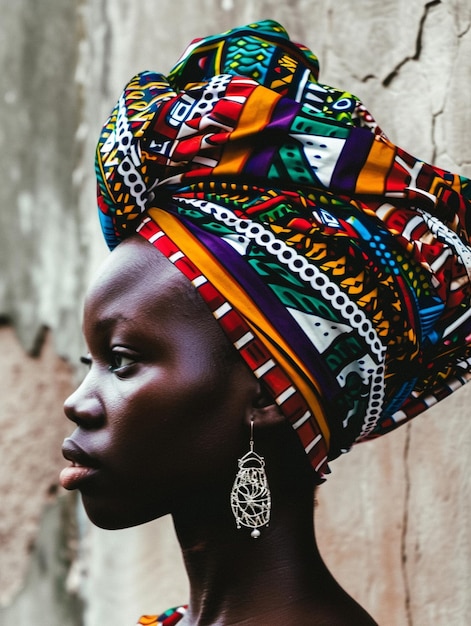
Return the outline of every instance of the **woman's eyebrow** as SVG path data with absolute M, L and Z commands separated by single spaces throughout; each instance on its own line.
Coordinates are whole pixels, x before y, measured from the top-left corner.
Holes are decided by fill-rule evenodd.
M 96 319 L 93 323 L 93 329 L 98 332 L 103 332 L 108 330 L 114 326 L 119 323 L 128 322 L 134 321 L 133 318 L 127 316 L 119 312 L 116 316 L 112 315 Z

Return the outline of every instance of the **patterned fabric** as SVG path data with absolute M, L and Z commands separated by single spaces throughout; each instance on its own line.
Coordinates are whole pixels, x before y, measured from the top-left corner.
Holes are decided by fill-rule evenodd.
M 470 181 L 422 162 L 390 142 L 355 95 L 318 83 L 318 59 L 305 47 L 291 42 L 284 28 L 272 21 L 265 21 L 193 42 L 167 77 L 149 71 L 136 75 L 128 84 L 103 129 L 97 149 L 98 200 L 103 231 L 110 248 L 136 230 L 171 260 L 192 282 L 255 375 L 262 380 L 299 435 L 315 470 L 322 476 L 328 471 L 327 461 L 348 450 L 356 442 L 382 435 L 417 415 L 469 380 L 471 319 L 470 300 L 471 253 L 469 238 Z
M 166 611 L 166 612 L 159 615 L 145 615 L 141 617 L 135 626 L 173 626 L 179 622 L 185 614 L 187 607 L 182 605 L 181 607 L 173 608 Z

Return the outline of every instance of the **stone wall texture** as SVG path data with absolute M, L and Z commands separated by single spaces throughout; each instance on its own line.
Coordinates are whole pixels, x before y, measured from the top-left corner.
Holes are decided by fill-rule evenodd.
M 275 0 L 0 0 L 0 116 L 0 321 L 0 459 L 0 625 L 130 626 L 141 613 L 158 611 L 186 599 L 186 579 L 168 518 L 132 530 L 105 532 L 90 526 L 77 500 L 57 487 L 61 439 L 70 431 L 61 411 L 62 400 L 83 374 L 75 365 L 84 349 L 79 327 L 83 294 L 92 273 L 107 253 L 96 222 L 92 155 L 97 135 L 123 85 L 135 72 L 150 68 L 166 73 L 190 39 L 269 17 L 281 21 L 293 38 L 308 44 L 321 59 L 321 80 L 358 94 L 392 140 L 419 157 L 470 176 L 471 6 L 468 0 Z M 471 449 L 470 389 L 465 389 L 397 432 L 371 444 L 365 444 L 333 463 L 333 474 L 319 492 L 317 533 L 327 562 L 340 582 L 385 626 L 466 626 L 471 616 L 471 490 L 467 463 Z

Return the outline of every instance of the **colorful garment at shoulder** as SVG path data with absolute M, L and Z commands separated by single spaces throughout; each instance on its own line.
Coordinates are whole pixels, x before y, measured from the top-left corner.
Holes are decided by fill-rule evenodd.
M 182 607 L 173 608 L 166 611 L 166 612 L 159 615 L 145 615 L 141 617 L 135 626 L 173 626 L 179 622 L 183 617 L 186 611 L 187 606 L 180 606 Z
M 103 129 L 97 149 L 98 200 L 103 231 L 110 248 L 137 231 L 146 238 L 192 281 L 248 365 L 265 384 L 297 432 L 316 471 L 322 476 L 328 471 L 327 462 L 357 442 L 382 435 L 410 419 L 470 380 L 471 305 L 470 180 L 424 163 L 390 142 L 361 102 L 353 94 L 318 83 L 318 60 L 306 47 L 292 42 L 281 25 L 267 20 L 193 42 L 168 76 L 145 71 L 130 80 Z

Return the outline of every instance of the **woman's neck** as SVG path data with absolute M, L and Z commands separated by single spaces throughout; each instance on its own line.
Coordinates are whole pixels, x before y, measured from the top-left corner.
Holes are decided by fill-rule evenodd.
M 181 625 L 238 625 L 242 626 L 284 623 L 313 626 L 318 623 L 370 625 L 374 623 L 364 612 L 337 584 L 328 571 L 317 549 L 312 522 L 312 500 L 304 499 L 304 507 L 300 507 L 299 494 L 293 494 L 293 501 L 287 498 L 283 506 L 276 497 L 270 527 L 262 530 L 260 539 L 251 538 L 249 529 L 237 530 L 228 507 L 216 512 L 205 506 L 199 506 L 197 511 L 182 516 L 174 515 L 174 523 L 181 546 L 190 584 L 190 597 L 189 608 Z M 352 623 L 352 612 L 357 616 Z

